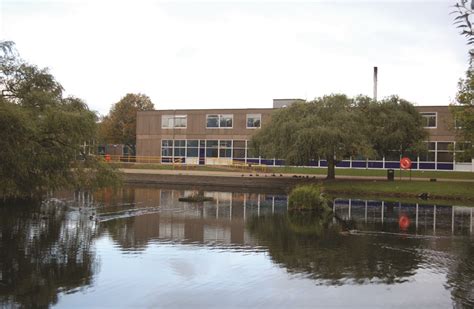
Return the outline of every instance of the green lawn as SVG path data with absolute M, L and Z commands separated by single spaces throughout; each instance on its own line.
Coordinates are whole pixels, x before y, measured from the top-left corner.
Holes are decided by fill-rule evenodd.
M 131 163 L 112 163 L 117 166 L 123 168 L 150 169 L 159 169 L 170 170 L 177 169 L 205 171 L 230 171 L 243 172 L 242 168 L 227 166 L 176 166 L 163 164 Z M 437 171 L 436 171 L 412 171 L 412 177 L 431 179 L 429 178 L 460 179 L 474 179 L 474 173 L 470 172 Z M 327 168 L 286 167 L 265 167 L 268 172 L 291 174 L 326 175 L 327 173 Z M 368 176 L 366 177 L 377 176 L 386 177 L 387 173 L 387 170 L 363 169 L 342 169 L 336 168 L 336 179 L 338 175 L 340 176 Z M 401 171 L 402 177 L 407 179 L 411 173 L 408 171 Z M 400 178 L 400 170 L 395 170 L 395 177 Z
M 376 181 L 360 180 L 356 181 L 340 180 L 334 181 L 324 181 L 323 184 L 324 191 L 330 193 L 338 193 L 379 196 L 416 197 L 421 193 L 428 193 L 430 198 L 441 199 L 449 199 L 470 200 L 474 201 L 474 183 L 470 182 L 445 182 L 411 181 L 396 181 L 392 182 L 386 181 Z
M 474 173 L 470 172 L 437 171 L 418 171 L 412 170 L 412 177 L 423 178 L 433 178 L 456 179 L 474 179 Z M 327 175 L 327 168 L 316 168 L 294 167 L 277 167 L 269 169 L 279 173 L 300 174 L 323 175 Z M 340 169 L 336 168 L 336 179 L 338 175 L 343 176 L 380 176 L 384 177 L 388 174 L 386 170 L 366 169 Z M 401 174 L 404 178 L 410 176 L 410 172 L 402 169 Z M 400 175 L 400 170 L 395 170 L 395 175 L 398 179 Z

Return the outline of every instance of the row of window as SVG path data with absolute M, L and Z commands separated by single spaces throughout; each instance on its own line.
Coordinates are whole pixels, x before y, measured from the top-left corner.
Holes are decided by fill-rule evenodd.
M 206 116 L 206 128 L 233 128 L 233 114 L 210 114 Z M 173 128 L 180 129 L 187 129 L 187 115 L 162 115 L 162 129 L 169 129 Z M 425 128 L 437 128 L 437 112 L 424 112 L 420 113 L 423 119 L 423 124 Z M 261 128 L 261 114 L 247 114 L 246 121 L 246 128 L 250 129 L 257 128 Z
M 206 128 L 212 129 L 213 128 L 233 128 L 233 114 L 210 114 L 206 116 Z M 187 129 L 187 115 L 162 115 L 162 128 L 165 129 Z M 250 129 L 261 128 L 261 114 L 246 114 L 246 128 Z
M 246 140 L 162 140 L 162 157 L 198 157 L 219 158 L 255 158 L 257 157 L 253 149 L 248 148 Z M 472 147 L 468 144 L 448 142 L 427 142 L 427 152 L 423 155 L 419 157 L 420 161 L 425 162 L 457 162 L 470 162 L 470 158 L 463 158 L 462 154 L 467 147 Z M 397 150 L 392 153 L 387 153 L 384 160 L 391 161 L 398 161 L 400 158 L 400 154 Z M 355 157 L 351 158 L 354 160 L 365 160 L 365 157 Z M 414 155 L 411 159 L 416 161 L 418 156 Z
M 206 116 L 206 128 L 233 128 L 233 114 L 210 114 Z M 162 115 L 162 129 L 169 129 L 173 128 L 178 129 L 187 129 L 187 115 Z M 437 128 L 437 112 L 422 112 L 421 115 L 423 119 L 423 126 L 426 128 Z M 261 127 L 261 114 L 247 114 L 246 121 L 246 128 L 250 129 L 259 128 Z
M 246 158 L 246 141 L 244 140 L 162 140 L 162 157 L 195 157 L 222 158 Z M 248 151 L 247 156 L 252 154 Z
M 423 119 L 423 124 L 424 128 L 437 128 L 437 113 L 435 112 L 424 112 L 420 113 Z M 456 129 L 460 129 L 462 126 L 462 125 L 459 120 L 455 119 L 454 120 L 454 126 Z

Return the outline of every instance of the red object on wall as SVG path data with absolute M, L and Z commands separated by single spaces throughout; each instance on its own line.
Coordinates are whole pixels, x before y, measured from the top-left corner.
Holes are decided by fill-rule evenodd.
M 410 169 L 412 164 L 412 161 L 407 157 L 403 157 L 400 161 L 400 167 L 404 169 Z

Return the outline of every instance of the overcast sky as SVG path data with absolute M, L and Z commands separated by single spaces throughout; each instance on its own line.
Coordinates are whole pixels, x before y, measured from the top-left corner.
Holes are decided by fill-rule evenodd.
M 455 0 L 435 1 L 290 1 L 286 2 L 254 1 L 99 1 L 58 0 L 54 1 L 0 0 L 1 21 L 0 38 L 15 41 L 20 55 L 28 61 L 42 67 L 48 67 L 69 94 L 83 98 L 93 110 L 105 115 L 112 105 L 127 93 L 143 93 L 150 96 L 157 109 L 259 107 L 272 107 L 272 98 L 297 98 L 310 99 L 330 93 L 363 94 L 372 95 L 372 66 L 379 66 L 379 97 L 396 94 L 419 105 L 445 105 L 450 103 L 455 95 L 457 82 L 468 67 L 467 45 L 452 24 L 453 16 L 448 15 Z

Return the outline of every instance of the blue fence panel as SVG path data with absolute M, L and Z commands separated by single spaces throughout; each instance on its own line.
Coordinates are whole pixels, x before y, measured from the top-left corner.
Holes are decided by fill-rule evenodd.
M 259 164 L 259 159 L 247 159 L 247 163 L 255 164 Z
M 383 161 L 369 161 L 368 164 L 368 168 L 383 168 Z
M 389 162 L 385 162 L 385 167 L 388 168 L 392 169 L 396 169 L 400 168 L 400 164 L 399 162 L 395 162 L 391 161 Z
M 272 159 L 261 159 L 261 164 L 264 165 L 272 165 L 274 164 L 274 160 Z
M 435 163 L 431 162 L 420 162 L 419 167 L 421 169 L 434 169 L 436 168 Z
M 319 162 L 319 166 L 322 167 L 327 167 L 327 161 L 325 160 L 320 160 Z
M 454 164 L 452 163 L 438 163 L 437 166 L 438 169 L 441 170 L 453 170 L 454 168 Z
M 343 161 L 339 162 L 337 165 L 336 163 L 336 167 L 348 167 L 346 168 L 350 167 L 350 161 Z
M 283 160 L 281 160 L 277 159 L 275 163 L 277 165 L 281 165 L 279 166 L 284 165 L 285 165 L 285 161 Z
M 352 161 L 352 167 L 355 168 L 366 168 L 366 161 Z

